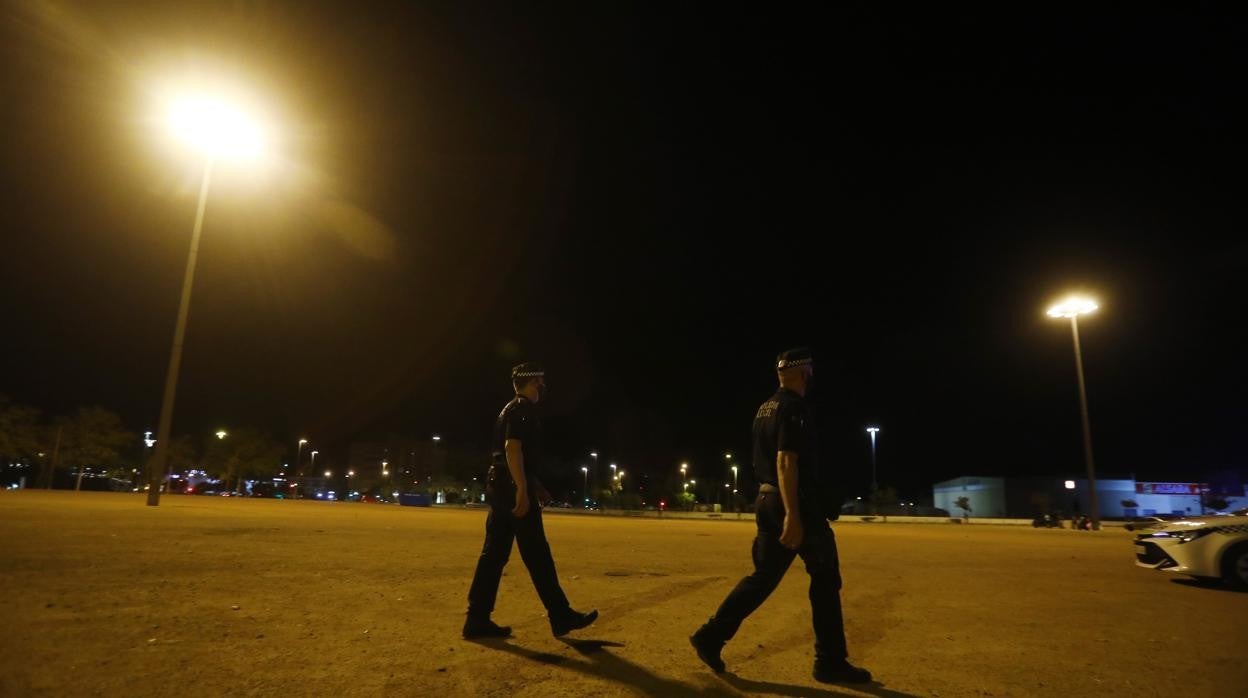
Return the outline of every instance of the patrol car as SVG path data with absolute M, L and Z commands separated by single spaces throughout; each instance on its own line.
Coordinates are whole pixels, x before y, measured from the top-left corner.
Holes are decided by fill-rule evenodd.
M 1220 579 L 1237 588 L 1248 588 L 1248 507 L 1224 515 L 1201 517 L 1177 521 L 1137 534 L 1135 541 L 1136 565 L 1201 578 Z

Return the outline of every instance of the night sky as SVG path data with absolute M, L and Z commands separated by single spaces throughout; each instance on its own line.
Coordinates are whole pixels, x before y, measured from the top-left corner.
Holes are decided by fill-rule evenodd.
M 870 481 L 867 423 L 880 424 L 880 481 L 910 493 L 960 474 L 1068 475 L 1083 470 L 1070 326 L 1044 317 L 1048 304 L 1073 289 L 1096 295 L 1102 310 L 1081 322 L 1098 471 L 1184 482 L 1216 469 L 1248 470 L 1248 240 L 1245 236 L 1245 22 L 1240 18 L 1140 3 L 1111 14 L 878 13 L 848 4 L 815 12 L 713 3 L 699 10 L 617 3 L 376 5 L 368 3 L 56 3 L 5 2 L 0 20 L 0 392 L 56 415 L 92 403 L 119 410 L 132 430 L 154 429 L 191 229 L 199 164 L 164 147 L 150 106 L 153 81 L 191 71 L 233 74 L 267 102 L 283 125 L 280 164 L 262 173 L 216 170 L 197 271 L 173 431 L 194 434 L 245 423 L 342 453 L 351 441 L 394 432 L 484 446 L 494 416 L 510 394 L 508 367 L 525 359 L 548 366 L 547 427 L 555 456 L 574 460 L 592 448 L 637 473 L 721 467 L 724 449 L 746 454 L 753 411 L 774 387 L 774 354 L 799 343 L 814 347 L 826 462 L 856 488 Z

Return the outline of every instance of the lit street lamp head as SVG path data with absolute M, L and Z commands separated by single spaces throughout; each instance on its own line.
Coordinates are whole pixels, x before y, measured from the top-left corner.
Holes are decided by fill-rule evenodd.
M 218 439 L 223 439 L 227 436 L 227 432 L 224 430 L 218 430 L 215 434 Z
M 168 101 L 165 114 L 166 126 L 176 139 L 208 159 L 223 159 L 254 162 L 263 158 L 267 150 L 268 141 L 267 130 L 256 116 L 243 107 L 215 96 L 197 93 L 179 94 Z
M 1082 296 L 1072 295 L 1059 302 L 1048 309 L 1047 315 L 1054 318 L 1071 318 L 1090 313 L 1098 309 L 1098 304 L 1090 298 Z

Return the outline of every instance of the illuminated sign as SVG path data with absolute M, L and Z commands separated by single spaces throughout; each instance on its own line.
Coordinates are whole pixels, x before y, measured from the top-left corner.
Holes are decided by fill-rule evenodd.
M 1165 483 L 1137 482 L 1135 487 L 1137 494 L 1154 494 L 1199 496 L 1203 488 L 1207 493 L 1208 485 L 1200 483 Z

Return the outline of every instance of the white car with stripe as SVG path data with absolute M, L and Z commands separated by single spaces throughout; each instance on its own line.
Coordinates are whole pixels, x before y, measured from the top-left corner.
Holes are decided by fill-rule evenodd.
M 1135 538 L 1136 562 L 1139 566 L 1201 578 L 1220 579 L 1238 588 L 1248 588 L 1248 507 L 1225 515 L 1202 517 L 1171 522 L 1158 528 L 1139 533 Z

